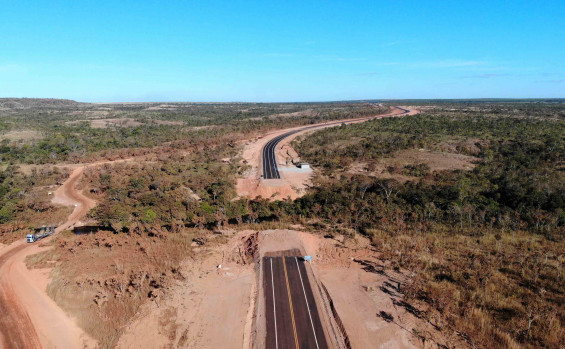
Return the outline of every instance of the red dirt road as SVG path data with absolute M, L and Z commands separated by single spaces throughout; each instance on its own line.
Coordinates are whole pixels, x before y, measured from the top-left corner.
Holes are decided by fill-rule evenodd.
M 2 343 L 2 348 L 41 348 L 40 341 L 29 316 L 25 309 L 20 302 L 13 288 L 11 283 L 2 278 L 0 284 L 0 343 Z M 8 274 L 8 270 L 12 265 L 8 263 L 13 256 L 27 247 L 24 241 L 19 241 L 11 245 L 8 251 L 4 252 L 0 257 L 0 275 L 4 275 Z
M 36 270 L 30 271 L 25 267 L 25 257 L 40 252 L 40 242 L 28 245 L 24 240 L 20 240 L 0 250 L 0 348 L 5 349 L 63 348 L 82 348 L 94 346 L 94 341 L 83 333 L 78 327 L 56 304 L 45 292 L 49 277 Z M 75 188 L 78 181 L 84 170 L 84 165 L 75 169 L 63 185 L 56 190 L 53 202 L 59 204 L 76 207 L 65 223 L 57 228 L 56 232 L 68 229 L 77 223 L 92 208 L 96 205 L 95 201 L 86 197 Z M 51 237 L 45 239 L 47 242 Z

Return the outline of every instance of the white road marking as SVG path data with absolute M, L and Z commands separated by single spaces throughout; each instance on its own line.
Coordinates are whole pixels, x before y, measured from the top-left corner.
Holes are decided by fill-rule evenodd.
M 322 125 L 317 125 L 309 126 L 283 134 L 272 139 L 264 146 L 263 153 L 263 179 L 275 179 L 280 178 L 280 174 L 276 162 L 276 144 L 285 138 L 299 132 L 311 129 L 321 128 L 341 124 L 348 124 L 376 119 L 381 119 L 388 116 L 395 116 L 395 114 L 384 114 L 386 115 L 381 115 L 366 117 L 352 119 L 334 122 L 327 122 Z M 397 107 L 395 107 L 403 111 L 401 114 L 396 114 L 397 116 L 407 114 L 411 111 L 409 110 Z M 272 148 L 272 154 L 269 149 Z M 265 165 L 268 163 L 274 165 Z M 269 173 L 267 178 L 267 169 Z
M 307 308 L 311 324 L 314 335 L 316 346 L 316 348 L 320 349 L 319 348 L 319 347 L 316 334 L 314 327 L 312 318 L 308 302 L 306 295 L 304 286 L 301 274 L 298 263 L 297 258 L 296 256 L 295 259 L 295 260 L 299 274 L 302 286 L 303 291 L 305 298 L 307 306 Z
M 274 317 L 275 331 L 276 349 L 278 349 L 278 336 L 277 332 L 276 315 L 275 295 L 274 288 L 274 279 L 273 275 L 272 258 L 270 258 L 271 272 L 272 283 L 273 297 L 273 307 Z

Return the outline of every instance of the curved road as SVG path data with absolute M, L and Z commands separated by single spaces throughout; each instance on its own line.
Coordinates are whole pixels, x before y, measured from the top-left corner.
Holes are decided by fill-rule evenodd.
M 330 126 L 360 122 L 391 115 L 398 116 L 408 114 L 410 110 L 398 107 L 394 107 L 402 111 L 402 113 L 394 114 L 388 114 L 366 117 L 332 122 L 305 127 L 288 132 L 271 139 L 263 148 L 262 155 L 263 179 L 279 179 L 280 175 L 276 161 L 275 151 L 276 147 L 280 141 L 294 134 L 312 129 L 329 127 Z
M 22 239 L 0 250 L 0 349 L 73 348 L 95 347 L 95 342 L 83 332 L 69 316 L 48 296 L 44 289 L 40 289 L 27 272 L 24 260 L 26 256 L 40 252 L 38 243 L 28 244 Z M 54 193 L 53 203 L 68 206 L 74 206 L 74 210 L 63 224 L 56 229 L 56 233 L 71 228 L 76 224 L 87 214 L 90 209 L 96 206 L 96 202 L 82 194 L 76 187 L 87 164 L 74 169 L 68 178 Z M 91 164 L 91 166 L 130 161 L 130 158 L 111 161 L 103 161 Z M 42 242 L 51 240 L 52 236 L 45 238 Z
M 37 289 L 37 285 L 20 269 L 25 268 L 25 256 L 40 252 L 38 243 L 28 244 L 23 239 L 3 248 L 0 254 L 0 348 L 5 349 L 61 348 L 84 347 L 84 341 L 90 341 L 87 337 L 82 337 L 82 332 L 76 325 L 56 304 L 42 289 Z M 77 204 L 65 223 L 56 229 L 57 233 L 63 230 L 68 229 L 78 222 L 96 203 L 83 195 L 75 187 L 83 172 L 84 165 L 75 169 L 64 183 L 56 190 L 53 202 L 70 206 Z M 41 241 L 49 241 L 53 237 L 48 237 Z

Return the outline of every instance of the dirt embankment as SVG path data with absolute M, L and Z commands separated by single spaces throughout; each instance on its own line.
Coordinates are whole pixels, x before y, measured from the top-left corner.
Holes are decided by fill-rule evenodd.
M 120 338 L 117 348 L 249 348 L 252 341 L 255 297 L 256 291 L 255 265 L 254 261 L 257 254 L 257 233 L 253 231 L 243 231 L 226 237 L 214 235 L 194 243 L 191 250 L 196 254 L 190 259 L 185 261 L 180 268 L 183 278 L 173 287 L 169 289 L 165 297 L 144 305 Z
M 321 123 L 319 128 L 299 132 L 282 140 L 277 146 L 275 150 L 275 155 L 281 177 L 280 179 L 273 179 L 265 180 L 261 178 L 261 165 L 263 148 L 269 141 L 278 136 L 283 134 L 304 127 L 298 127 L 275 131 L 259 139 L 251 140 L 246 142 L 242 155 L 242 162 L 251 167 L 242 178 L 238 179 L 236 189 L 239 196 L 246 196 L 252 198 L 259 196 L 264 198 L 279 199 L 296 199 L 304 194 L 309 184 L 313 174 L 311 169 L 302 170 L 297 168 L 294 163 L 299 162 L 299 157 L 295 150 L 290 146 L 290 142 L 297 137 L 306 133 L 316 131 L 322 128 L 341 125 L 326 125 L 326 123 Z M 394 117 L 404 115 L 414 115 L 419 111 L 405 107 L 410 113 L 404 114 L 400 108 L 396 108 L 390 113 L 366 118 L 342 120 L 343 123 L 354 123 L 363 122 L 371 119 L 389 117 Z

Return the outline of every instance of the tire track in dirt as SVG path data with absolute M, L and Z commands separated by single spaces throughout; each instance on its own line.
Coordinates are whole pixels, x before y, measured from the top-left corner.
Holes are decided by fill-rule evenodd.
M 15 348 L 19 349 L 30 348 L 41 348 L 39 338 L 28 314 L 19 302 L 17 297 L 10 282 L 2 278 L 0 282 L 0 328 L 3 331 L 0 333 L 1 347 L 6 349 Z M 8 261 L 15 255 L 27 247 L 24 243 L 15 244 L 19 244 L 0 256 L 0 275 L 5 275 Z

